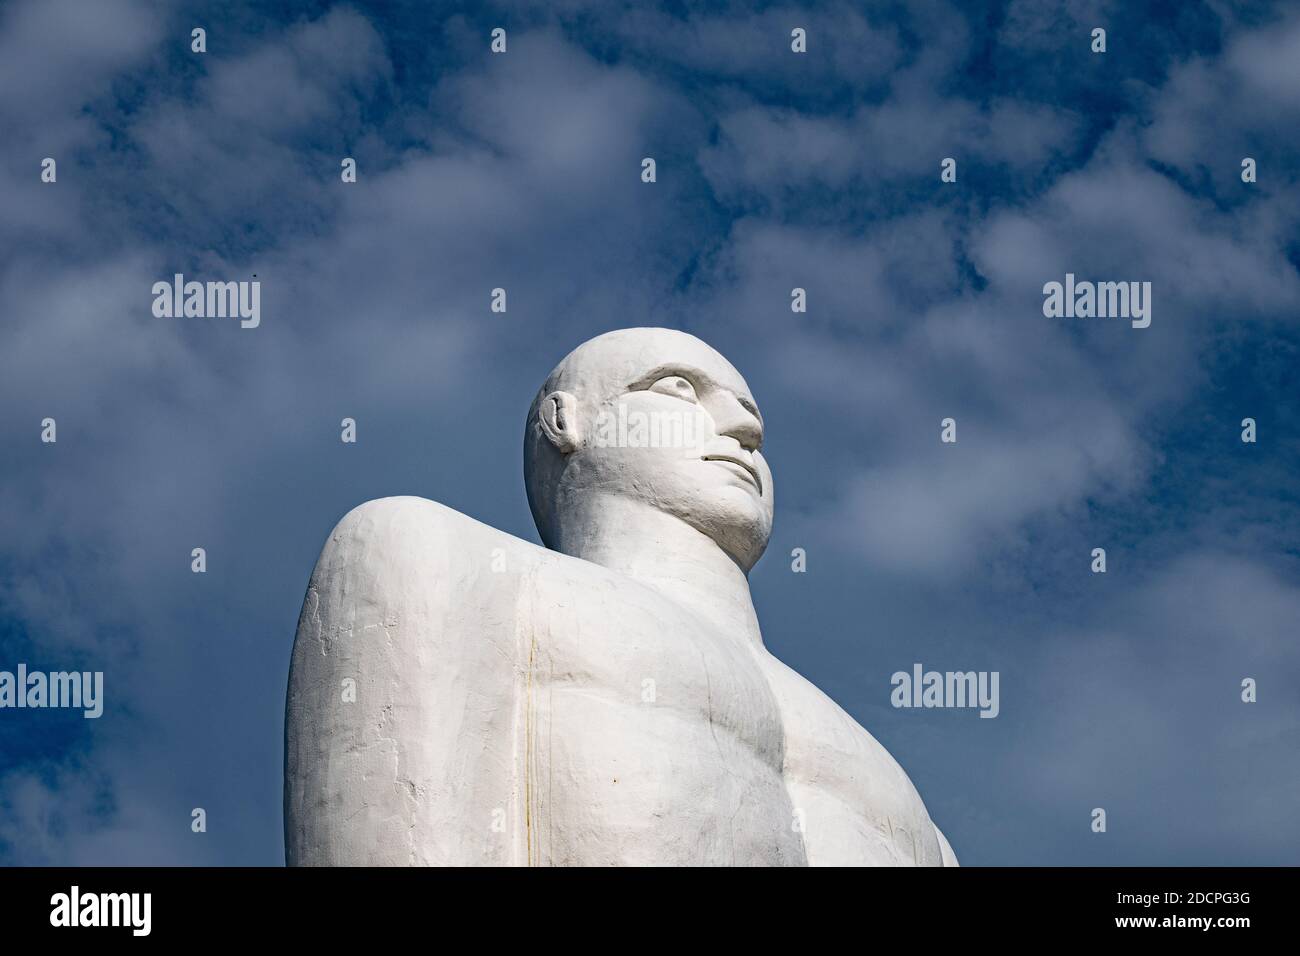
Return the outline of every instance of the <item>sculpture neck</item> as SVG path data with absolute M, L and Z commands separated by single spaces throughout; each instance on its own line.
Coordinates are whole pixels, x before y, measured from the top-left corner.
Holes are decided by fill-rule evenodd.
M 709 537 L 678 517 L 639 503 L 612 496 L 588 495 L 581 504 L 574 503 L 566 512 L 554 546 L 557 551 L 617 571 L 653 589 L 721 631 L 736 634 L 761 647 L 762 639 L 745 571 Z

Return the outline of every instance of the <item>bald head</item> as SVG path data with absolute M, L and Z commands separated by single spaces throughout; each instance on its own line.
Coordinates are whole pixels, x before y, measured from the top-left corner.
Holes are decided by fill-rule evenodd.
M 678 330 L 635 328 L 609 332 L 585 342 L 564 358 L 548 377 L 530 408 L 525 437 L 525 474 L 530 506 L 546 546 L 565 550 L 564 518 L 597 497 L 617 497 L 676 517 L 710 537 L 747 571 L 756 562 L 767 542 L 772 520 L 772 477 L 760 451 L 764 432 L 760 413 L 743 377 L 724 357 L 698 338 Z

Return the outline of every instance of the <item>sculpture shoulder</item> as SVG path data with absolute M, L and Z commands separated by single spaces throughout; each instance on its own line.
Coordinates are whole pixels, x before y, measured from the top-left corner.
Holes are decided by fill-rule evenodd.
M 900 782 L 907 778 L 897 762 L 875 738 L 827 694 L 805 677 L 775 657 L 769 656 L 769 679 L 780 704 L 789 735 L 799 741 L 806 741 L 820 749 L 828 749 L 869 762 L 875 774 Z
M 780 704 L 786 731 L 786 773 L 837 791 L 842 799 L 851 804 L 869 801 L 895 817 L 928 817 L 922 800 L 912 781 L 894 756 L 868 731 L 822 690 L 802 675 L 773 657 L 769 678 Z
M 945 867 L 959 867 L 960 865 L 954 852 L 949 842 L 937 825 L 934 825 L 934 830 L 940 846 L 942 858 L 942 865 Z
M 810 863 L 817 865 L 857 865 L 868 863 L 899 865 L 956 865 L 955 857 L 932 821 L 915 786 L 894 757 L 873 736 L 818 687 L 774 657 L 769 657 L 769 681 L 780 706 L 785 735 L 783 774 L 795 804 L 805 810 L 805 845 Z
M 350 510 L 331 531 L 312 574 L 299 624 L 299 635 L 316 634 L 323 638 L 356 629 L 382 627 L 391 635 L 400 633 L 409 637 L 448 632 L 449 625 L 460 622 L 463 634 L 481 630 L 485 621 L 507 617 L 500 611 L 513 605 L 522 571 L 539 560 L 540 547 L 484 524 L 439 503 L 418 497 L 392 497 L 369 501 Z M 398 632 L 389 622 L 399 620 L 405 625 Z
M 478 521 L 437 502 L 409 495 L 370 500 L 352 509 L 335 525 L 320 555 L 313 579 L 348 568 L 355 573 L 367 570 L 376 577 L 391 576 L 401 578 L 415 572 L 444 571 L 484 571 L 503 575 L 522 569 L 521 558 L 536 561 L 535 552 L 544 551 L 540 547 Z
M 393 581 L 410 572 L 417 572 L 425 582 L 453 577 L 464 583 L 519 586 L 525 577 L 539 591 L 583 590 L 593 588 L 654 596 L 655 592 L 620 573 L 585 560 L 556 552 L 478 521 L 441 503 L 411 495 L 370 500 L 352 509 L 334 527 L 318 562 L 317 575 L 351 567 L 356 572 L 368 569 Z
M 360 552 L 375 557 L 381 550 L 394 558 L 409 560 L 428 556 L 428 552 L 463 543 L 492 540 L 528 547 L 536 546 L 477 521 L 438 502 L 414 496 L 396 496 L 367 501 L 351 510 L 339 521 L 331 532 L 322 556 L 332 553 L 350 557 Z

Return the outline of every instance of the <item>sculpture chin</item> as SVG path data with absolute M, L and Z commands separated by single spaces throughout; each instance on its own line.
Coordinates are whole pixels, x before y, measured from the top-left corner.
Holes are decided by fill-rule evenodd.
M 738 478 L 732 483 L 713 488 L 707 496 L 701 496 L 692 501 L 690 507 L 676 510 L 677 516 L 711 539 L 747 574 L 766 550 L 772 527 L 772 512 L 769 499 L 760 497 L 756 490 L 743 486 Z
M 702 449 L 620 449 L 584 448 L 571 457 L 560 481 L 562 488 L 559 500 L 568 503 L 620 499 L 636 510 L 646 509 L 672 516 L 709 538 L 747 574 L 763 554 L 771 532 L 773 520 L 773 483 L 771 473 L 760 453 L 752 455 L 753 471 L 722 461 L 705 460 Z
M 716 527 L 696 526 L 698 530 L 707 535 L 747 574 L 756 564 L 766 549 L 770 532 L 770 522 L 765 525 L 756 520 L 750 523 L 742 524 L 731 523 Z

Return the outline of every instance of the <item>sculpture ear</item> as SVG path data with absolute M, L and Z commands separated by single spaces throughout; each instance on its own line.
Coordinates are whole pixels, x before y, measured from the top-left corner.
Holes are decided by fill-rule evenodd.
M 553 445 L 563 454 L 568 454 L 576 450 L 580 443 L 577 410 L 577 399 L 571 394 L 564 391 L 555 391 L 544 397 L 539 410 L 539 420 L 542 430 Z

